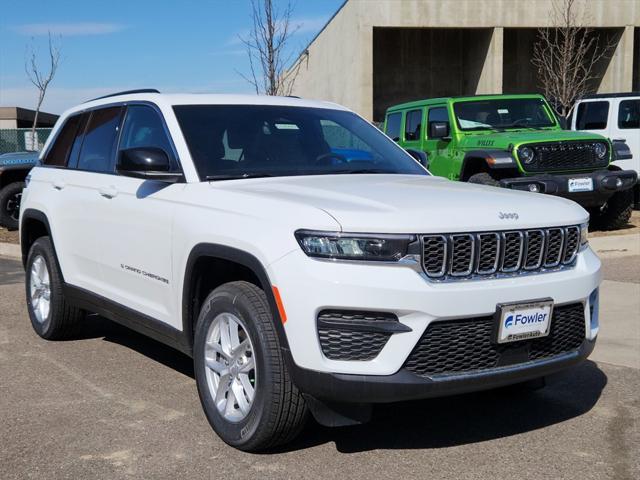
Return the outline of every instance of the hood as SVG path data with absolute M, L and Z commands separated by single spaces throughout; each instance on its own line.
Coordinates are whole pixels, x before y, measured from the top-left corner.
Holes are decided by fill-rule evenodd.
M 579 140 L 590 140 L 599 141 L 606 140 L 602 135 L 592 133 L 566 130 L 545 130 L 524 129 L 520 130 L 512 130 L 500 132 L 491 132 L 476 134 L 465 134 L 461 140 L 461 146 L 465 148 L 495 148 L 506 149 L 511 145 L 518 146 L 525 143 L 548 142 L 555 142 Z
M 410 175 L 320 175 L 316 176 L 270 178 L 230 182 L 224 186 L 242 194 L 254 197 L 256 201 L 263 203 L 273 200 L 299 205 L 307 205 L 323 210 L 334 218 L 345 232 L 394 233 L 442 233 L 470 231 L 519 229 L 584 223 L 588 218 L 586 211 L 572 201 L 545 195 L 451 181 L 439 177 Z M 316 228 L 305 223 L 307 219 L 301 218 L 296 221 L 300 228 Z M 278 215 L 287 215 L 281 210 Z

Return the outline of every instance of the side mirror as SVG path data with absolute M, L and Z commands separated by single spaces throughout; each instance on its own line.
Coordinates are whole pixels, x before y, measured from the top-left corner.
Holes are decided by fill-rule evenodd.
M 428 159 L 427 154 L 423 151 L 412 149 L 406 149 L 406 152 L 414 158 L 415 160 L 426 168 L 428 168 Z
M 182 173 L 176 172 L 171 172 L 171 164 L 168 155 L 164 150 L 154 147 L 141 147 L 120 150 L 117 166 L 117 172 L 123 175 L 142 179 L 163 181 L 167 182 L 174 183 L 182 178 Z
M 450 131 L 449 122 L 440 122 L 434 121 L 429 124 L 429 137 L 433 139 L 448 139 Z

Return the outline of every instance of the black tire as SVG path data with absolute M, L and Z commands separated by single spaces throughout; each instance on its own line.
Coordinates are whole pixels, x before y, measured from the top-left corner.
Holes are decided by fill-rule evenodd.
M 482 173 L 477 173 L 473 175 L 468 179 L 468 183 L 480 184 L 485 185 L 499 187 L 499 180 L 495 179 L 490 173 L 486 172 L 480 172 Z
M 25 186 L 24 182 L 14 182 L 9 184 L 0 190 L 0 225 L 10 230 L 16 230 L 19 226 L 19 210 L 22 191 Z
M 602 210 L 597 211 L 592 214 L 592 224 L 596 229 L 603 230 L 617 230 L 627 225 L 632 214 L 634 201 L 632 188 L 624 191 L 615 193 L 609 199 Z
M 49 340 L 61 340 L 71 338 L 76 334 L 82 323 L 84 312 L 80 309 L 69 304 L 64 295 L 63 288 L 64 282 L 56 260 L 54 249 L 50 238 L 45 236 L 37 239 L 30 248 L 26 264 L 25 283 L 26 297 L 29 317 L 33 328 L 40 337 Z M 49 305 L 48 314 L 40 321 L 34 309 L 34 300 L 31 293 L 31 281 L 34 263 L 38 258 L 42 258 L 47 269 L 49 280 Z
M 265 293 L 259 287 L 247 282 L 239 281 L 225 284 L 214 290 L 204 301 L 199 316 L 195 332 L 194 347 L 194 368 L 198 391 L 202 406 L 209 422 L 220 438 L 228 444 L 243 451 L 259 451 L 271 448 L 291 441 L 303 428 L 308 412 L 304 399 L 290 377 Z M 256 369 L 255 395 L 247 416 L 236 422 L 229 421 L 218 411 L 207 382 L 205 359 L 205 346 L 209 328 L 220 313 L 230 313 L 241 320 L 253 346 Z

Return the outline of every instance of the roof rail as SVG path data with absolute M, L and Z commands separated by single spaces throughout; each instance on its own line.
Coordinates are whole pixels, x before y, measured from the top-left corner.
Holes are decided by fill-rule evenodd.
M 96 100 L 117 96 L 125 95 L 129 94 L 148 93 L 161 93 L 156 89 L 135 89 L 133 90 L 122 91 L 102 96 L 88 100 L 83 103 L 85 103 Z

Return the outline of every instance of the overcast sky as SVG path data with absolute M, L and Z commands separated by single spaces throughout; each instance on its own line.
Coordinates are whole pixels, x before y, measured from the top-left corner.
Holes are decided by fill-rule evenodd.
M 252 88 L 237 72 L 248 73 L 247 54 L 238 37 L 247 34 L 251 24 L 249 0 L 186 0 L 178 1 L 142 0 L 80 1 L 76 0 L 40 1 L 0 0 L 0 106 L 18 106 L 34 108 L 37 92 L 27 79 L 24 68 L 25 52 L 29 45 L 34 44 L 44 65 L 47 59 L 47 36 L 50 31 L 62 46 L 62 60 L 58 72 L 47 94 L 43 107 L 44 112 L 60 113 L 65 109 L 88 99 L 115 91 L 137 88 L 157 88 L 162 91 L 175 92 L 252 93 Z M 293 22 L 299 28 L 291 43 L 292 54 L 301 51 L 339 7 L 344 0 L 296 0 Z

